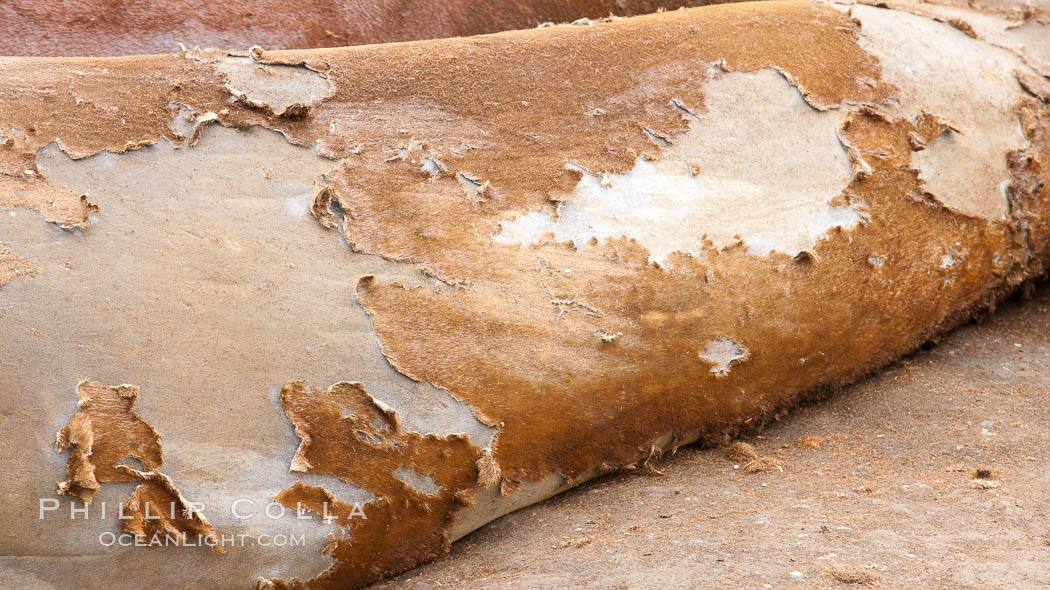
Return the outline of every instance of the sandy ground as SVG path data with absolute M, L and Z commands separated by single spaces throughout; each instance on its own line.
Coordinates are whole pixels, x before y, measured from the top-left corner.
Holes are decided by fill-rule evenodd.
M 885 588 L 1050 589 L 1050 284 L 1041 283 L 1029 298 L 1016 297 L 992 313 L 828 400 L 806 406 L 746 441 L 762 459 L 752 464 L 745 451 L 735 457 L 726 449 L 685 448 L 656 465 L 663 475 L 632 473 L 611 475 L 494 522 L 455 544 L 450 556 L 374 588 L 394 589 L 451 588 L 840 588 L 878 586 Z

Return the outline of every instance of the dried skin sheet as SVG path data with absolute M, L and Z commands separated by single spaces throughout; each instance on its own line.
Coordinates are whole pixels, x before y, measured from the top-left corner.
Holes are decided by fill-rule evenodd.
M 90 501 L 102 482 L 133 481 L 135 477 L 120 468 L 121 462 L 128 458 L 136 459 L 148 470 L 158 469 L 163 463 L 160 436 L 154 428 L 133 410 L 140 390 L 132 385 L 105 386 L 97 382 L 84 380 L 77 385 L 78 400 L 77 411 L 71 418 L 69 423 L 57 433 L 57 443 L 60 450 L 70 452 L 66 481 L 58 483 L 59 491 L 80 497 L 83 501 Z
M 157 470 L 163 463 L 160 434 L 133 410 L 140 389 L 133 385 L 106 386 L 86 379 L 77 385 L 78 396 L 77 411 L 57 434 L 58 450 L 68 451 L 67 480 L 58 483 L 58 492 L 78 497 L 89 504 L 102 483 L 132 481 L 140 483 L 124 503 L 120 515 L 121 527 L 146 546 L 165 544 L 183 545 L 189 542 L 199 545 L 208 544 L 221 554 L 223 548 L 218 545 L 215 530 L 204 516 L 179 492 L 171 478 Z M 126 465 L 128 459 L 137 461 L 149 471 L 141 471 Z
M 126 468 L 122 469 L 141 482 L 124 504 L 122 513 L 129 519 L 121 524 L 123 528 L 148 546 L 167 544 L 177 546 L 189 543 L 198 546 L 208 545 L 221 554 L 224 550 L 219 544 L 216 532 L 205 516 L 193 506 L 177 489 L 171 478 L 157 471 L 144 472 Z

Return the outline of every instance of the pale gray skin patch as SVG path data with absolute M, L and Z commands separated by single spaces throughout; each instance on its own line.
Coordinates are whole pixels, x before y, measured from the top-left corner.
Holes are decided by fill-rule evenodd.
M 490 443 L 493 430 L 475 419 L 470 408 L 436 387 L 406 378 L 390 366 L 354 293 L 358 278 L 367 274 L 404 284 L 438 286 L 412 266 L 342 249 L 335 231 L 325 229 L 297 206 L 317 178 L 338 164 L 261 127 L 240 131 L 211 124 L 202 129 L 198 144 L 178 150 L 164 140 L 140 150 L 72 160 L 54 144 L 40 150 L 38 167 L 48 181 L 87 193 L 101 208 L 96 221 L 84 232 L 70 232 L 25 216 L 0 215 L 0 233 L 11 247 L 40 264 L 36 277 L 5 284 L 0 297 L 1 390 L 5 439 L 24 442 L 0 448 L 0 464 L 9 465 L 10 489 L 34 488 L 0 505 L 0 517 L 10 524 L 0 538 L 6 555 L 39 554 L 42 546 L 53 556 L 83 555 L 96 568 L 112 572 L 113 588 L 143 586 L 145 572 L 155 583 L 200 571 L 200 580 L 311 577 L 331 564 L 321 553 L 332 527 L 293 517 L 270 519 L 263 512 L 272 495 L 298 481 L 323 487 L 343 502 L 368 501 L 373 494 L 333 477 L 288 471 L 299 442 L 280 405 L 279 388 L 293 379 L 307 379 L 322 388 L 340 380 L 363 381 L 373 395 L 398 411 L 408 430 L 432 433 L 467 432 L 481 447 Z M 305 534 L 307 542 L 296 560 L 285 560 L 287 547 L 232 547 L 222 556 L 202 548 L 105 548 L 97 542 L 99 533 L 121 531 L 112 510 L 131 493 L 133 485 L 103 484 L 100 499 L 109 499 L 110 516 L 104 520 L 68 521 L 69 498 L 61 498 L 64 518 L 39 520 L 37 498 L 56 498 L 55 482 L 64 479 L 66 457 L 55 448 L 54 435 L 76 409 L 75 384 L 86 377 L 109 384 L 132 383 L 142 388 L 136 410 L 163 435 L 165 471 L 189 500 L 206 504 L 203 512 L 220 534 L 253 533 Z M 20 562 L 54 587 L 75 587 L 72 573 L 27 559 Z M 257 516 L 243 522 L 230 513 L 233 500 L 248 498 Z
M 879 59 L 884 80 L 900 88 L 896 103 L 886 108 L 889 115 L 913 121 L 923 113 L 942 118 L 957 128 L 959 132 L 947 130 L 928 144 L 925 149 L 912 155 L 912 163 L 919 170 L 926 189 L 941 203 L 960 212 L 987 218 L 1001 218 L 1009 212 L 1003 188 L 1010 177 L 1006 156 L 1008 152 L 1026 147 L 1027 142 L 1014 109 L 1024 95 L 1013 71 L 1028 69 L 1015 54 L 971 37 L 947 24 L 901 11 L 855 5 L 852 13 L 861 20 L 859 44 Z M 973 96 L 973 88 L 981 88 L 979 96 L 963 100 L 959 98 Z
M 852 176 L 849 158 L 837 135 L 846 115 L 843 110 L 817 111 L 805 102 L 798 90 L 774 70 L 726 73 L 712 68 L 712 77 L 704 86 L 707 110 L 690 116 L 689 130 L 671 139 L 652 162 L 640 157 L 631 170 L 623 174 L 591 174 L 585 170 L 572 199 L 560 204 L 556 218 L 543 211 L 528 212 L 505 222 L 493 239 L 499 243 L 532 244 L 548 232 L 558 241 L 572 241 L 577 248 L 585 248 L 590 238 L 631 237 L 649 250 L 651 261 L 664 264 L 672 251 L 699 255 L 705 237 L 720 249 L 741 239 L 753 254 L 764 255 L 774 251 L 795 255 L 810 248 L 832 227 L 850 227 L 864 218 L 851 206 L 833 206 L 828 201 L 839 195 Z

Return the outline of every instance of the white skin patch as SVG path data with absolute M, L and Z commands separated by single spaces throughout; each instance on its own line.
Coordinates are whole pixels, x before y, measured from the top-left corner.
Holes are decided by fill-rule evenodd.
M 947 130 L 931 141 L 925 150 L 914 153 L 911 159 L 927 189 L 942 203 L 959 211 L 988 218 L 1002 217 L 1008 213 L 1008 205 L 1000 186 L 1010 175 L 1005 154 L 1028 145 L 1013 109 L 1023 96 L 1013 70 L 1028 70 L 1017 57 L 1009 52 L 971 38 L 947 24 L 903 12 L 856 5 L 852 13 L 863 22 L 859 44 L 879 59 L 883 78 L 899 88 L 899 102 L 887 108 L 890 115 L 914 120 L 924 113 L 947 120 L 960 131 Z
M 748 349 L 741 344 L 724 337 L 720 337 L 714 340 L 708 341 L 705 348 L 699 352 L 700 359 L 713 364 L 710 371 L 718 376 L 724 376 L 728 374 L 732 364 L 746 359 L 749 355 Z
M 632 237 L 649 250 L 651 260 L 663 264 L 672 251 L 699 255 L 705 235 L 718 248 L 742 239 L 752 253 L 762 255 L 777 251 L 793 255 L 810 248 L 831 227 L 848 227 L 864 218 L 853 208 L 829 205 L 850 179 L 850 161 L 837 135 L 845 114 L 839 111 L 818 112 L 805 103 L 798 91 L 773 69 L 753 72 L 714 73 L 704 88 L 707 109 L 653 161 L 638 158 L 633 169 L 623 174 L 583 174 L 572 199 L 561 204 L 556 219 L 545 211 L 531 211 L 505 223 L 493 239 L 500 243 L 533 244 L 543 233 L 552 232 L 556 241 L 570 241 L 582 249 L 590 238 Z

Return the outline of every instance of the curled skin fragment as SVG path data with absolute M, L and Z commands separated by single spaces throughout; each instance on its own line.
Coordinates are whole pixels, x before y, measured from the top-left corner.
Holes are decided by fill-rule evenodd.
M 14 177 L 0 174 L 0 207 L 10 209 L 21 207 L 38 211 L 46 221 L 53 223 L 64 229 L 85 229 L 89 224 L 90 216 L 99 211 L 99 207 L 88 199 L 87 195 L 77 193 L 63 186 L 50 183 L 38 177 Z
M 102 482 L 134 481 L 136 477 L 118 464 L 127 457 L 138 459 L 147 470 L 155 470 L 163 464 L 160 434 L 133 410 L 139 391 L 138 386 L 130 385 L 106 386 L 95 381 L 83 380 L 76 386 L 79 397 L 77 411 L 57 435 L 57 443 L 61 451 L 71 451 L 67 466 L 67 480 L 57 484 L 59 492 L 77 496 L 89 503 Z
M 189 545 L 196 546 L 207 545 L 220 554 L 225 551 L 218 542 L 216 531 L 203 514 L 198 510 L 179 492 L 171 478 L 158 471 L 141 471 L 122 465 L 118 468 L 141 483 L 124 503 L 121 527 L 148 546 L 163 545 Z
M 227 76 L 226 89 L 233 97 L 251 107 L 279 117 L 298 118 L 306 115 L 312 106 L 325 98 L 333 90 L 325 75 L 301 64 L 294 65 L 261 63 L 250 57 L 228 56 L 213 63 L 213 67 Z
M 1050 103 L 1050 80 L 1032 73 L 1017 69 L 1014 73 L 1022 87 L 1045 103 Z
M 337 229 L 342 221 L 341 216 L 337 217 L 341 212 L 341 205 L 338 201 L 338 197 L 334 196 L 330 188 L 326 185 L 315 182 L 311 192 L 310 207 L 310 211 L 322 226 L 328 229 Z
M 163 462 L 159 433 L 133 410 L 139 391 L 137 385 L 106 386 L 94 381 L 83 380 L 78 385 L 78 409 L 57 435 L 59 450 L 70 452 L 67 468 L 67 481 L 57 483 L 60 492 L 76 496 L 89 503 L 102 482 L 139 481 L 139 485 L 124 503 L 120 522 L 124 530 L 136 536 L 138 542 L 147 546 L 164 545 L 205 545 L 220 553 L 224 551 L 218 543 L 215 530 L 202 513 L 179 492 L 171 478 L 157 470 Z M 138 459 L 147 470 L 138 470 L 120 462 L 129 457 Z

